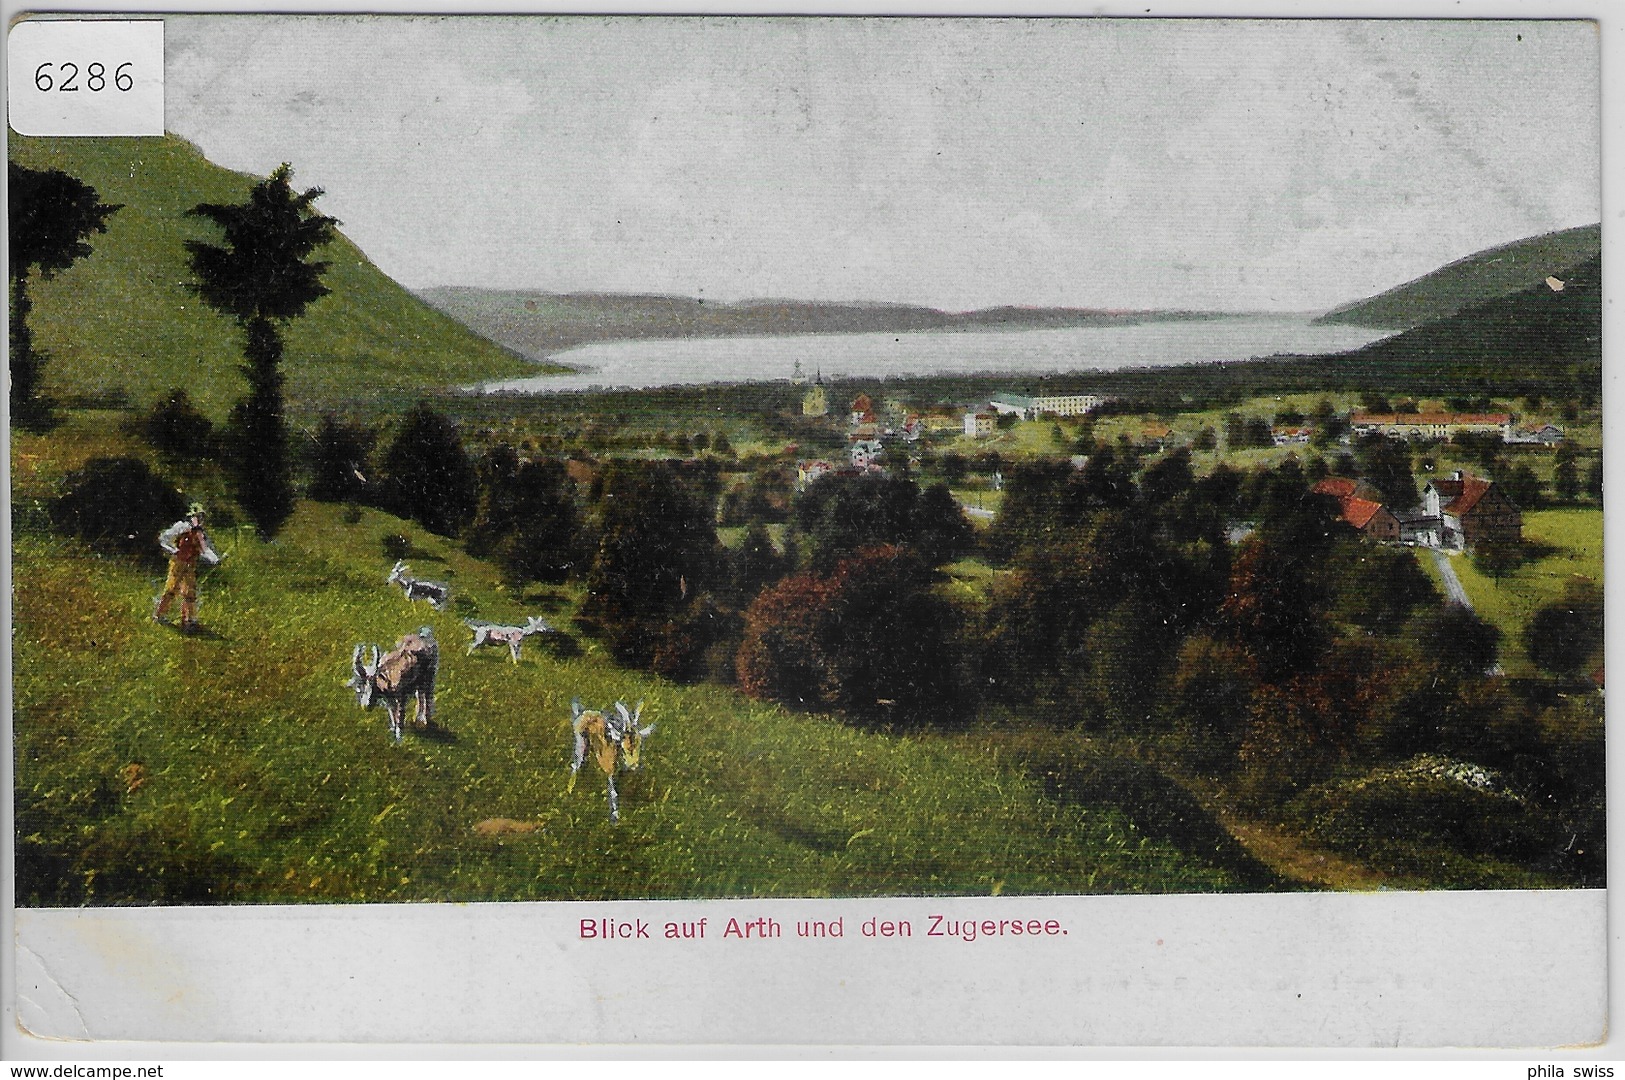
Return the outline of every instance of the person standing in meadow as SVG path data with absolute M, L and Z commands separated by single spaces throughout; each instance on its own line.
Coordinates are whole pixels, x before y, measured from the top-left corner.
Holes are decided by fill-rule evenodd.
M 205 508 L 196 501 L 189 506 L 186 518 L 173 524 L 159 536 L 160 547 L 171 557 L 164 591 L 157 603 L 153 616 L 155 622 L 166 623 L 168 607 L 176 597 L 180 598 L 182 631 L 191 631 L 197 628 L 198 582 L 198 564 L 200 560 L 210 567 L 219 563 L 221 556 L 214 551 L 204 528 Z

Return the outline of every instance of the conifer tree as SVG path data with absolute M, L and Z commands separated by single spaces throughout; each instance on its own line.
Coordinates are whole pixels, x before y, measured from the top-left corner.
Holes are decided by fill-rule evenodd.
M 250 391 L 232 410 L 229 467 L 238 501 L 263 537 L 274 535 L 292 512 L 295 497 L 283 391 L 283 324 L 303 314 L 308 306 L 331 291 L 320 283 L 329 263 L 306 261 L 315 250 L 332 241 L 337 220 L 314 212 L 312 205 L 323 193 L 319 187 L 296 193 L 291 186 L 292 167 L 285 163 L 251 189 L 247 201 L 239 204 L 198 204 L 188 213 L 214 221 L 224 232 L 224 246 L 192 240 L 186 242 L 195 279 L 192 287 L 205 303 L 235 320 L 246 335 L 244 371 Z
M 107 230 L 107 218 L 123 207 L 101 203 L 96 189 L 59 170 L 38 171 L 8 162 L 8 244 L 11 312 L 10 331 L 11 416 L 19 424 L 46 423 L 51 406 L 40 390 L 40 374 L 46 356 L 34 348 L 29 318 L 33 307 L 27 284 L 34 269 L 46 279 L 92 253 L 86 238 Z

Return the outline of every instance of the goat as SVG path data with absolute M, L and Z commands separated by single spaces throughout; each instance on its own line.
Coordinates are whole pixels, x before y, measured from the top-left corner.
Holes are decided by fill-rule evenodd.
M 468 647 L 467 654 L 472 655 L 477 648 L 486 645 L 507 645 L 510 651 L 512 662 L 518 664 L 521 655 L 524 639 L 532 634 L 553 632 L 551 628 L 540 617 L 529 616 L 524 626 L 505 625 L 469 620 L 463 620 L 473 633 L 473 639 Z
M 437 610 L 443 610 L 450 597 L 450 584 L 415 579 L 409 575 L 409 569 L 403 559 L 396 563 L 385 583 L 401 586 L 407 601 L 418 599 L 426 600 Z
M 432 627 L 423 626 L 416 633 L 404 635 L 390 652 L 380 657 L 378 645 L 373 644 L 370 664 L 363 664 L 364 645 L 356 644 L 352 658 L 353 676 L 346 685 L 356 692 L 360 706 L 367 710 L 379 698 L 388 710 L 391 731 L 396 742 L 402 742 L 406 704 L 409 697 L 415 698 L 415 722 L 418 727 L 427 728 L 432 724 L 436 674 L 438 665 L 438 647 Z
M 574 751 L 567 791 L 573 791 L 578 772 L 585 760 L 590 740 L 597 764 L 607 777 L 610 822 L 619 822 L 618 798 L 613 776 L 618 766 L 632 772 L 640 768 L 640 757 L 643 739 L 655 730 L 654 723 L 643 729 L 638 726 L 643 705 L 641 701 L 630 714 L 624 703 L 617 701 L 614 705 L 615 715 L 587 709 L 576 699 L 571 702 Z

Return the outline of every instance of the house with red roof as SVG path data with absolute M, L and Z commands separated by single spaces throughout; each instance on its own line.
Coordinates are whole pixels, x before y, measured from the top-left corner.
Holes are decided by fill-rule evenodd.
M 1457 543 L 1469 549 L 1483 543 L 1521 543 L 1522 513 L 1494 482 L 1456 471 L 1451 477 L 1429 480 L 1423 491 L 1425 512 L 1442 520 L 1445 544 Z
M 1379 541 L 1397 541 L 1401 539 L 1401 527 L 1399 519 L 1381 503 L 1357 497 L 1351 497 L 1340 502 L 1342 519 L 1366 536 Z
M 1401 439 L 1433 439 L 1449 442 L 1461 434 L 1493 434 L 1503 438 L 1512 433 L 1512 417 L 1508 414 L 1418 413 L 1400 414 L 1380 414 L 1356 411 L 1350 415 L 1350 429 L 1355 436 L 1378 434 Z
M 1311 489 L 1315 494 L 1324 495 L 1337 499 L 1342 519 L 1365 536 L 1378 541 L 1398 541 L 1404 538 L 1400 518 L 1383 504 L 1374 489 L 1362 481 L 1341 477 L 1328 477 L 1316 482 Z

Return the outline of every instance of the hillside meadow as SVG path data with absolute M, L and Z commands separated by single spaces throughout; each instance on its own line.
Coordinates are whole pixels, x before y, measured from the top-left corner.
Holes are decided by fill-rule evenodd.
M 242 392 L 242 334 L 232 321 L 209 308 L 191 291 L 186 239 L 220 242 L 218 228 L 187 211 L 201 202 L 232 203 L 243 201 L 256 178 L 224 169 L 206 160 L 194 146 L 174 136 L 118 139 L 31 138 L 8 133 L 8 160 L 36 170 L 61 170 L 95 188 L 102 203 L 123 206 L 89 242 L 93 253 L 50 279 L 32 279 L 34 344 L 49 354 L 44 376 L 47 393 L 65 399 L 127 400 L 145 406 L 180 386 L 206 415 L 219 421 Z M 286 376 L 289 405 L 296 411 L 310 411 L 389 394 L 544 371 L 425 304 L 385 275 L 342 234 L 314 257 L 332 264 L 323 282 L 332 292 L 287 326 Z
M 1207 858 L 1147 834 L 1118 809 L 1057 792 L 1018 740 L 998 731 L 905 737 L 856 729 L 828 717 L 749 702 L 721 686 L 682 687 L 618 668 L 568 631 L 566 595 L 505 593 L 494 571 L 442 540 L 379 512 L 305 502 L 277 540 L 261 544 L 248 529 L 215 528 L 226 561 L 203 575 L 202 635 L 184 636 L 149 619 L 161 572 L 103 556 L 33 528 L 25 512 L 14 540 L 14 669 L 18 898 L 23 905 L 173 902 L 406 901 L 1200 891 L 1255 887 L 1270 878 L 1228 854 Z M 437 729 L 392 745 L 382 709 L 363 713 L 344 684 L 356 642 L 389 643 L 423 624 L 443 643 Z M 622 822 L 609 823 L 602 775 L 588 765 L 572 793 L 566 791 L 572 697 L 596 706 L 644 700 L 644 720 L 656 722 L 640 772 L 621 776 Z M 565 633 L 530 641 L 518 666 L 497 648 L 466 656 L 465 616 L 514 621 L 541 612 Z M 385 539 L 406 533 L 415 572 L 452 583 L 456 602 L 441 614 L 386 585 Z M 50 459 L 57 448 L 79 457 L 86 420 L 76 417 L 54 436 L 30 437 L 33 471 L 19 476 L 21 506 L 45 495 L 68 463 Z M 102 450 L 117 440 L 98 422 Z

